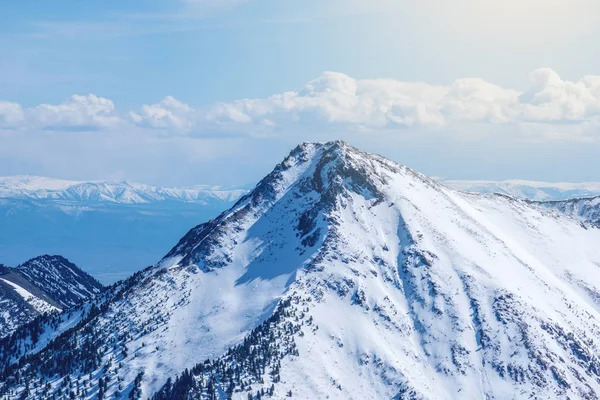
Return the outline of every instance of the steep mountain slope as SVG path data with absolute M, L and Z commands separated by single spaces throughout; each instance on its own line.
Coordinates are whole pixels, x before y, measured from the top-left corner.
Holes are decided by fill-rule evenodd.
M 561 182 L 555 183 L 535 181 L 519 180 L 491 181 L 444 180 L 440 182 L 450 187 L 467 192 L 480 193 L 497 193 L 504 194 L 521 199 L 528 199 L 538 201 L 560 201 L 574 198 L 591 197 L 600 195 L 600 182 L 589 182 L 577 183 Z
M 28 398 L 49 398 L 58 391 L 73 391 L 78 398 L 96 398 L 99 394 L 118 397 L 195 398 L 248 398 L 249 393 L 281 398 L 291 394 L 294 398 L 419 399 L 599 398 L 600 392 L 600 361 L 597 356 L 600 337 L 600 231 L 540 207 L 504 196 L 459 193 L 396 163 L 337 142 L 301 144 L 247 195 L 217 218 L 190 230 L 161 262 L 110 288 L 95 300 L 65 315 L 43 319 L 19 330 L 11 338 L 0 341 L 0 378 L 17 397 L 26 388 L 18 379 L 29 379 Z
M 129 276 L 141 266 L 156 262 L 169 250 L 173 243 L 199 221 L 208 220 L 232 205 L 246 190 L 201 186 L 189 188 L 164 188 L 125 182 L 75 182 L 36 177 L 16 177 L 0 178 L 0 252 L 4 263 L 14 264 L 38 254 L 62 254 L 81 265 L 85 265 L 88 271 L 105 283 L 111 283 Z
M 553 209 L 577 219 L 588 222 L 600 227 L 600 196 L 590 198 L 579 198 L 562 201 L 540 202 L 539 205 L 549 209 Z
M 13 269 L 0 264 L 0 338 L 13 332 L 16 328 L 33 320 L 40 315 L 73 307 L 101 292 L 102 285 L 89 275 L 63 257 L 45 255 L 30 260 Z

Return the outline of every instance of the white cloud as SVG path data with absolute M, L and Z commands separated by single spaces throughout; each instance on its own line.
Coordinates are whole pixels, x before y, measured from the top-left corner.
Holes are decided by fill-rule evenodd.
M 521 96 L 523 119 L 531 121 L 552 121 L 556 122 L 565 121 L 582 121 L 597 120 L 600 116 L 600 76 L 587 76 L 576 82 L 562 80 L 554 71 L 548 68 L 544 68 L 531 72 L 530 77 L 532 88 Z
M 80 95 L 74 95 L 59 105 L 55 105 L 41 104 L 31 109 L 27 110 L 28 117 L 34 125 L 44 128 L 62 128 L 66 127 L 99 128 L 113 126 L 119 123 L 119 118 L 115 112 L 115 107 L 112 101 L 92 94 L 84 96 Z
M 0 127 L 18 129 L 40 129 L 67 130 L 71 129 L 80 130 L 92 130 L 117 126 L 121 121 L 115 110 L 113 102 L 107 99 L 91 94 L 85 96 L 77 95 L 72 96 L 64 102 L 57 105 L 41 104 L 31 108 L 24 108 L 15 103 L 0 102 Z
M 0 101 L 0 126 L 13 127 L 22 124 L 25 118 L 24 113 L 22 108 L 19 104 L 10 102 L 6 102 Z
M 505 89 L 487 82 L 481 79 L 461 79 L 456 81 L 446 89 L 443 97 L 440 102 L 436 105 L 449 120 L 458 120 L 476 122 L 481 122 L 504 123 L 514 121 L 519 105 L 519 92 L 509 89 Z
M 576 82 L 564 81 L 554 71 L 544 68 L 530 73 L 531 87 L 524 92 L 498 86 L 477 78 L 460 79 L 447 86 L 384 79 L 358 80 L 341 73 L 327 72 L 320 77 L 306 84 L 304 88 L 296 92 L 287 92 L 265 98 L 239 100 L 234 102 L 217 104 L 207 109 L 187 113 L 195 121 L 188 126 L 202 128 L 208 124 L 287 128 L 302 124 L 330 126 L 341 125 L 372 129 L 415 128 L 428 129 L 468 123 L 521 124 L 579 123 L 586 126 L 596 126 L 595 122 L 600 119 L 600 76 L 587 76 Z M 579 135 L 582 129 L 572 130 Z
M 187 129 L 191 128 L 195 121 L 195 111 L 189 106 L 181 102 L 170 96 L 168 96 L 159 103 L 151 105 L 143 105 L 140 113 L 131 112 L 130 117 L 134 123 L 144 126 L 148 126 L 154 128 L 164 128 Z
M 264 98 L 243 99 L 202 108 L 196 108 L 168 96 L 159 103 L 143 106 L 136 112 L 117 112 L 112 101 L 94 95 L 80 96 L 76 94 L 60 105 L 42 105 L 25 109 L 14 103 L 0 102 L 0 127 L 56 129 L 99 129 L 124 125 L 132 125 L 178 135 L 216 135 L 224 133 L 250 134 L 319 128 L 345 127 L 371 131 L 409 128 L 422 131 L 452 129 L 474 123 L 516 127 L 530 137 L 538 132 L 540 137 L 565 139 L 598 136 L 596 127 L 600 126 L 600 76 L 587 76 L 575 82 L 564 80 L 550 68 L 534 70 L 530 75 L 531 86 L 524 92 L 502 87 L 477 78 L 459 79 L 448 85 L 433 85 L 421 82 L 408 82 L 386 79 L 358 80 L 342 73 L 328 72 L 306 84 L 301 90 L 281 93 Z

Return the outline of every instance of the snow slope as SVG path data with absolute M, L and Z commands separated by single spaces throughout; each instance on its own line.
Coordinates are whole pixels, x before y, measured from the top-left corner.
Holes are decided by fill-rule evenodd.
M 600 195 L 600 182 L 567 183 L 563 182 L 555 183 L 535 181 L 519 180 L 491 181 L 444 180 L 439 182 L 455 189 L 468 192 L 481 193 L 497 193 L 509 195 L 516 198 L 533 200 L 538 201 L 557 201 L 575 198 L 590 197 Z
M 81 317 L 75 329 L 57 334 L 50 323 L 39 322 L 43 338 L 57 338 L 52 347 L 33 351 L 15 341 L 0 341 L 0 376 L 11 382 L 10 360 L 29 355 L 20 375 L 33 377 L 38 365 L 52 365 L 51 360 L 70 360 L 47 370 L 51 391 L 29 395 L 47 399 L 66 375 L 108 379 L 108 384 L 86 386 L 81 398 L 96 398 L 100 385 L 105 394 L 126 399 L 132 391 L 146 398 L 157 392 L 156 398 L 227 398 L 245 399 L 261 390 L 268 396 L 283 398 L 291 392 L 294 398 L 394 399 L 526 399 L 597 398 L 600 393 L 600 361 L 597 356 L 600 337 L 600 230 L 541 207 L 505 196 L 469 194 L 455 191 L 405 167 L 375 155 L 364 153 L 342 142 L 303 143 L 230 210 L 188 232 L 160 263 L 107 290 Z M 24 329 L 17 336 L 28 339 L 32 330 Z M 8 384 L 19 396 L 22 385 Z

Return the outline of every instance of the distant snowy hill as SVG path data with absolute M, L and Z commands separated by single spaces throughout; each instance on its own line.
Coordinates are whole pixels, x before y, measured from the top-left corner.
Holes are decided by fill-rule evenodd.
M 189 188 L 164 188 L 124 182 L 78 182 L 28 176 L 0 177 L 0 252 L 5 263 L 14 264 L 38 254 L 48 253 L 65 255 L 107 284 L 126 277 L 142 267 L 154 263 L 169 249 L 172 242 L 176 240 L 199 220 L 210 219 L 229 206 L 247 190 L 241 189 L 225 189 L 217 187 L 200 186 Z
M 476 181 L 454 180 L 440 180 L 441 183 L 458 190 L 477 193 L 499 193 L 522 199 L 529 199 L 537 201 L 554 201 L 586 197 L 591 197 L 600 195 L 600 182 L 574 183 L 554 183 L 534 181 L 518 180 L 494 181 Z
M 342 142 L 303 143 L 236 204 L 216 218 L 190 230 L 160 262 L 111 287 L 91 301 L 66 314 L 50 316 L 22 328 L 0 343 L 0 394 L 31 399 L 49 399 L 73 393 L 74 398 L 235 399 L 261 398 L 336 399 L 597 399 L 600 395 L 600 229 L 543 207 L 502 195 L 470 194 L 454 190 L 401 165 L 372 154 L 364 153 Z
M 12 332 L 20 326 L 31 321 L 38 316 L 50 312 L 64 310 L 73 307 L 94 296 L 102 290 L 102 285 L 92 277 L 61 256 L 52 256 L 44 255 L 30 260 L 14 268 L 0 265 L 0 338 Z
M 92 203 L 98 202 L 102 203 L 106 202 L 124 204 L 144 204 L 156 202 L 186 202 L 207 205 L 215 204 L 220 205 L 224 202 L 234 201 L 247 191 L 243 189 L 224 189 L 220 187 L 198 186 L 187 188 L 165 188 L 135 183 L 123 182 L 95 181 L 89 182 L 71 181 L 32 176 L 14 176 L 12 177 L 0 177 L 0 198 L 23 199 L 45 199 Z

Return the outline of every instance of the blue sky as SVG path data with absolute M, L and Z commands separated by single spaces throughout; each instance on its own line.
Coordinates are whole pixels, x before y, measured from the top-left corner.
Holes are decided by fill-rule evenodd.
M 600 44 L 600 4 L 590 0 L 507 0 L 501 3 L 484 0 L 365 1 L 353 0 L 152 0 L 58 1 L 6 0 L 0 7 L 0 175 L 33 174 L 76 179 L 126 179 L 158 184 L 185 185 L 197 183 L 241 184 L 257 180 L 282 158 L 295 143 L 306 140 L 344 139 L 368 151 L 375 151 L 431 175 L 470 179 L 600 180 L 600 161 L 595 160 L 600 148 Z

